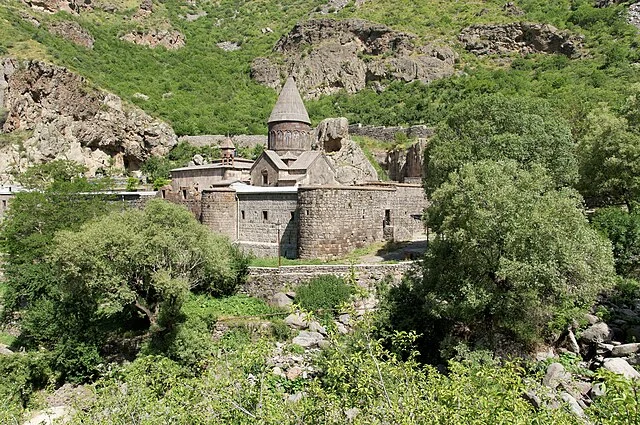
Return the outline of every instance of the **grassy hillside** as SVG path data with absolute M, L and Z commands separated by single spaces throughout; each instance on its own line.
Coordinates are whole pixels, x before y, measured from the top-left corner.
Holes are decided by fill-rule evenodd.
M 100 9 L 101 1 L 94 1 L 94 10 L 75 16 L 64 13 L 48 15 L 31 11 L 18 0 L 6 0 L 0 7 L 0 54 L 49 60 L 76 70 L 98 86 L 110 90 L 171 123 L 178 134 L 231 133 L 264 133 L 266 119 L 276 97 L 275 91 L 256 84 L 249 77 L 250 64 L 254 57 L 268 55 L 277 39 L 298 21 L 317 14 L 321 0 L 278 1 L 263 0 L 227 0 L 198 2 L 197 7 L 190 7 L 182 0 L 155 1 L 153 13 L 145 18 L 134 18 L 140 4 L 138 0 L 109 1 L 118 8 L 111 14 Z M 460 54 L 459 76 L 428 85 L 395 83 L 382 93 L 366 90 L 354 96 L 334 95 L 307 103 L 314 122 L 328 116 L 344 115 L 354 122 L 385 124 L 437 123 L 451 106 L 462 99 L 482 93 L 499 92 L 548 98 L 556 104 L 579 132 L 585 112 L 601 102 L 609 102 L 614 109 L 635 90 L 633 84 L 640 81 L 636 70 L 638 34 L 636 29 L 623 21 L 624 6 L 601 9 L 593 9 L 591 0 L 561 0 L 554 2 L 523 0 L 514 2 L 525 12 L 525 16 L 512 16 L 503 10 L 504 1 L 391 0 L 382 2 L 372 1 L 357 9 L 352 3 L 337 14 L 337 18 L 358 17 L 386 24 L 416 34 L 423 40 L 449 44 Z M 559 56 L 532 55 L 524 58 L 513 56 L 512 60 L 480 59 L 464 52 L 456 38 L 462 28 L 475 23 L 499 23 L 519 20 L 550 23 L 584 36 L 588 52 L 584 59 L 572 60 Z M 120 41 L 120 37 L 132 29 L 177 29 L 185 35 L 186 47 L 177 50 L 151 49 Z M 96 40 L 92 51 L 47 33 L 46 24 L 56 20 L 75 20 L 90 32 Z M 226 53 L 215 44 L 224 41 L 237 42 L 241 50 Z M 191 22 L 184 19 L 184 15 L 204 11 L 208 15 Z M 27 12 L 43 24 L 37 28 L 22 18 Z M 135 92 L 150 96 L 147 101 L 134 98 Z M 268 27 L 274 31 L 262 33 Z

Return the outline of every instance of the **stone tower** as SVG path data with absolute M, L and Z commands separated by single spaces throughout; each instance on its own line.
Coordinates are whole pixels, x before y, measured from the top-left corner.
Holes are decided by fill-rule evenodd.
M 274 151 L 280 155 L 290 152 L 298 155 L 303 152 L 311 150 L 313 134 L 311 130 L 311 123 L 307 112 L 300 95 L 293 77 L 289 77 L 286 82 L 268 120 L 268 149 Z
M 221 163 L 226 164 L 233 165 L 234 163 L 235 151 L 235 147 L 230 137 L 227 137 L 219 146 L 221 153 L 222 160 Z

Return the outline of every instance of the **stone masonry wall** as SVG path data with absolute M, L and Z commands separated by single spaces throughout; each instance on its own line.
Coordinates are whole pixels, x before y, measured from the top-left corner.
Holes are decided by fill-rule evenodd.
M 280 255 L 289 258 L 296 258 L 298 249 L 298 228 L 297 193 L 239 193 L 239 245 L 252 252 L 257 256 L 277 256 L 277 223 L 280 223 Z
M 389 276 L 392 284 L 399 284 L 404 274 L 411 270 L 416 263 L 410 262 L 403 262 L 395 264 L 372 264 L 348 265 L 318 265 L 296 266 L 283 266 L 279 268 L 250 267 L 247 282 L 240 288 L 240 292 L 252 296 L 268 299 L 276 293 L 285 290 L 293 289 L 300 284 L 321 275 L 332 275 L 347 277 L 354 273 L 357 284 L 361 286 L 371 288 L 377 283 Z
M 377 185 L 348 186 L 300 187 L 298 193 L 298 206 L 300 213 L 298 248 L 299 258 L 315 258 L 328 259 L 341 257 L 354 249 L 385 240 L 404 241 L 411 240 L 418 234 L 423 232 L 421 219 L 422 213 L 427 204 L 423 189 L 420 185 L 399 184 L 395 185 L 375 184 Z
M 237 222 L 238 218 L 237 213 L 238 209 L 236 199 L 236 194 L 234 190 L 226 188 L 222 188 L 214 191 L 203 191 L 201 195 L 202 199 L 201 203 L 202 207 L 201 222 L 209 227 L 212 231 L 220 233 L 227 236 L 232 240 L 237 240 Z
M 394 240 L 401 241 L 411 240 L 416 236 L 425 232 L 425 229 L 422 220 L 422 216 L 424 209 L 429 205 L 422 185 L 412 185 L 406 184 L 396 186 L 396 192 L 393 198 L 394 205 L 392 211 L 392 225 L 394 229 Z
M 391 209 L 391 198 L 396 189 L 388 187 L 333 187 L 301 187 L 298 191 L 298 203 L 300 214 L 299 247 L 299 258 L 335 258 L 343 256 L 354 249 L 366 246 L 372 243 L 384 240 L 384 218 L 385 210 Z
M 399 133 L 404 134 L 409 138 L 430 138 L 434 133 L 433 129 L 424 125 L 418 125 L 407 127 L 396 127 L 374 126 L 358 124 L 349 125 L 349 134 L 353 135 L 369 137 L 378 140 L 389 142 L 395 141 L 396 134 Z

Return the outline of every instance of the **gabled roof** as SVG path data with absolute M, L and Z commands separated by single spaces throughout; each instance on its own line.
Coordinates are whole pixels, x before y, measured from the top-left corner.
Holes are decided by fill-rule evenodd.
M 327 160 L 323 152 L 319 151 L 305 151 L 299 155 L 297 160 L 289 165 L 289 170 L 307 170 L 318 158 L 323 157 L 326 162 L 333 171 L 335 172 L 334 168 L 331 163 L 331 162 Z
M 252 169 L 256 166 L 262 157 L 267 157 L 274 165 L 278 170 L 288 170 L 289 167 L 283 162 L 275 151 L 271 150 L 264 150 L 260 157 L 254 162 Z
M 311 122 L 296 85 L 294 78 L 290 76 L 287 80 L 272 111 L 267 123 L 286 121 L 301 122 L 311 125 Z

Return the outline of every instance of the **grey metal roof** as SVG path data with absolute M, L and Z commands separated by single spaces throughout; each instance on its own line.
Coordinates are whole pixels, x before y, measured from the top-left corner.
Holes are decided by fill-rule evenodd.
M 279 170 L 287 170 L 288 166 L 281 160 L 279 156 L 275 151 L 271 150 L 264 150 L 263 153 L 266 157 L 268 157 Z M 256 163 L 257 163 L 259 159 L 255 162 Z
M 289 169 L 302 170 L 307 170 L 312 163 L 321 155 L 321 151 L 305 151 L 300 154 L 296 161 L 289 165 Z
M 296 85 L 294 78 L 290 76 L 287 80 L 272 111 L 267 123 L 286 121 L 301 122 L 311 125 L 311 122 Z

